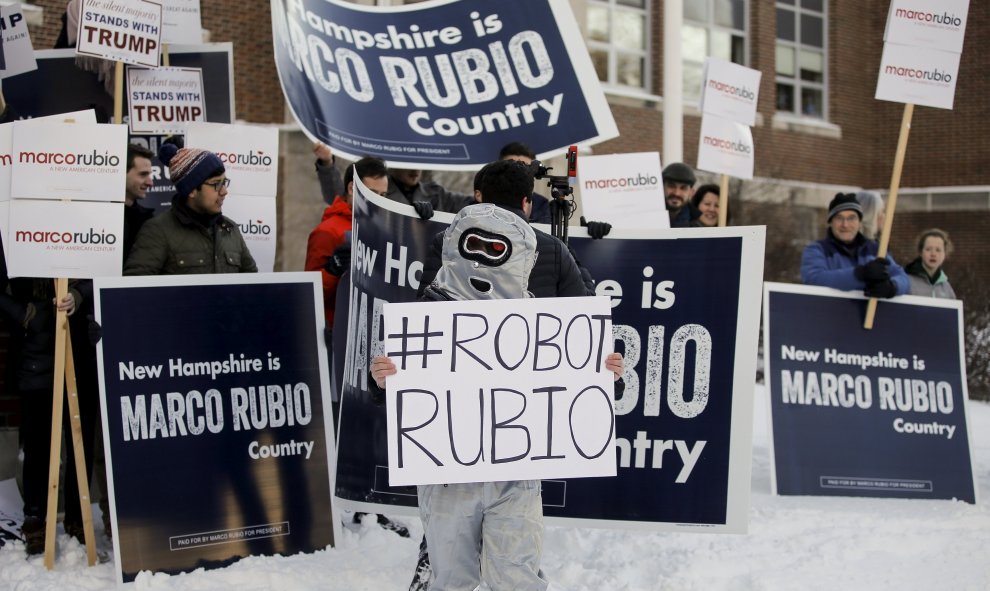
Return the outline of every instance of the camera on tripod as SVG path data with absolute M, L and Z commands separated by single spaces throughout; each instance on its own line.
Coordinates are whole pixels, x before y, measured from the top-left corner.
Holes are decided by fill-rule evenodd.
M 551 167 L 543 166 L 540 161 L 534 160 L 530 165 L 534 178 L 538 180 L 547 180 L 547 186 L 551 188 L 550 208 L 551 212 L 551 234 L 566 242 L 567 238 L 567 223 L 576 208 L 572 195 L 574 190 L 569 181 L 577 176 L 577 146 L 570 146 L 566 155 L 567 169 L 567 175 L 550 175 Z

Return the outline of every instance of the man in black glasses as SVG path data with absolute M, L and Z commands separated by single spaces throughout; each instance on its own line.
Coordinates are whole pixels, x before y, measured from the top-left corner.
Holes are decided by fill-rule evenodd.
M 169 169 L 170 179 L 177 189 L 169 211 L 154 217 L 142 226 L 124 268 L 124 275 L 155 275 L 257 272 L 257 267 L 236 223 L 222 215 L 222 207 L 230 181 L 225 175 L 225 167 L 217 155 L 205 150 L 193 148 L 180 148 L 170 143 L 164 143 L 159 150 L 159 158 Z

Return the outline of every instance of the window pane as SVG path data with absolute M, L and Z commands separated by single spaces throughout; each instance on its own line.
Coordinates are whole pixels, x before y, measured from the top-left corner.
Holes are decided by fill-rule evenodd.
M 718 25 L 739 30 L 744 30 L 745 0 L 715 0 L 714 7 L 714 21 Z
M 683 86 L 682 93 L 685 101 L 699 101 L 702 82 L 702 64 L 685 62 L 683 65 Z
M 784 84 L 777 83 L 776 104 L 778 111 L 794 112 L 794 90 L 792 86 Z
M 607 7 L 592 5 L 588 5 L 587 20 L 588 39 L 595 41 L 608 42 L 609 38 L 609 11 Z
M 795 13 L 792 11 L 778 8 L 776 11 L 776 38 L 784 40 L 795 41 Z
M 588 50 L 599 79 L 600 81 L 608 82 L 608 53 L 604 50 Z
M 823 47 L 823 41 L 824 37 L 823 30 L 823 21 L 822 17 L 805 14 L 801 14 L 801 44 L 817 47 Z
M 822 91 L 819 89 L 803 88 L 801 92 L 802 108 L 802 113 L 805 115 L 819 118 L 823 118 L 823 108 Z
M 731 61 L 731 35 L 727 32 L 715 30 L 711 32 L 710 55 L 727 61 Z
M 635 87 L 642 87 L 644 78 L 644 58 L 636 56 L 618 54 L 617 57 L 618 78 L 617 83 Z
M 796 72 L 795 69 L 795 50 L 790 47 L 777 45 L 775 54 L 776 68 L 777 74 L 783 76 L 794 77 Z
M 823 54 L 817 52 L 802 50 L 800 53 L 800 79 L 813 82 L 823 82 Z
M 616 0 L 616 4 L 640 8 L 645 8 L 645 0 Z
M 796 2 L 793 0 L 778 0 L 777 4 L 789 5 L 793 6 Z
M 686 59 L 701 62 L 707 54 L 707 30 L 702 28 L 689 25 L 685 25 L 682 29 L 682 57 Z
M 819 12 L 823 12 L 823 0 L 801 0 L 801 6 L 805 9 Z
M 743 36 L 733 35 L 732 38 L 731 61 L 741 65 L 746 65 L 745 46 L 745 40 Z
M 685 20 L 691 20 L 704 23 L 707 23 L 708 19 L 708 13 L 707 9 L 708 5 L 708 0 L 683 0 L 683 16 Z
M 640 14 L 621 11 L 615 11 L 614 15 L 616 20 L 614 43 L 618 48 L 640 50 L 645 49 L 645 28 L 644 17 Z

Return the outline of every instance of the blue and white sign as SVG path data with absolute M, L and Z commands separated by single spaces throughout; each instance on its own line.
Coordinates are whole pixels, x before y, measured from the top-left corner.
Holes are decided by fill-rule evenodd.
M 961 301 L 905 296 L 881 302 L 873 329 L 862 329 L 867 299 L 860 295 L 818 287 L 766 283 L 764 299 L 765 368 L 771 400 L 772 487 L 777 494 L 929 499 L 955 499 L 977 502 L 966 413 L 967 391 L 962 335 Z
M 753 380 L 755 372 L 764 243 L 763 227 L 741 227 L 708 230 L 613 231 L 606 240 L 590 240 L 582 228 L 570 228 L 570 243 L 597 281 L 597 295 L 611 297 L 614 347 L 625 356 L 625 391 L 615 403 L 617 477 L 543 480 L 544 512 L 550 523 L 675 531 L 746 532 L 749 506 Z M 420 220 L 411 207 L 375 197 L 355 196 L 349 317 L 338 312 L 334 330 L 335 350 L 346 350 L 341 413 L 336 495 L 353 509 L 373 511 L 383 505 L 416 506 L 416 487 L 389 486 L 385 404 L 375 405 L 368 389 L 370 359 L 385 352 L 382 310 L 387 302 L 413 301 L 432 238 L 453 216 L 438 214 L 428 221 Z M 348 292 L 347 282 L 341 281 L 341 293 Z
M 275 59 L 283 91 L 294 116 L 311 139 L 317 139 L 331 146 L 337 154 L 353 160 L 365 155 L 381 157 L 395 167 L 471 170 L 495 159 L 501 146 L 513 141 L 525 142 L 542 158 L 563 153 L 570 144 L 600 142 L 619 135 L 568 0 L 506 0 L 497 4 L 480 0 L 436 1 L 404 6 L 381 8 L 329 0 L 271 0 Z
M 115 557 L 119 580 L 132 582 L 141 571 L 176 573 L 224 566 L 241 557 L 316 551 L 334 543 L 340 528 L 330 504 L 335 453 L 330 409 L 324 402 L 328 387 L 320 280 L 318 273 L 134 277 L 96 281 L 96 316 L 103 329 L 98 354 Z

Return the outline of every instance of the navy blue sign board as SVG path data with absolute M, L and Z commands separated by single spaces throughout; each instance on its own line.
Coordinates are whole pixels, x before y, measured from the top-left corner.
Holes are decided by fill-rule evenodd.
M 501 146 L 514 141 L 526 142 L 541 158 L 563 153 L 571 144 L 600 142 L 619 135 L 568 0 L 506 0 L 496 3 L 480 0 L 442 0 L 391 7 L 371 7 L 334 0 L 271 0 L 275 60 L 282 88 L 291 111 L 309 138 L 329 144 L 337 154 L 354 160 L 366 155 L 381 157 L 394 167 L 474 170 L 496 158 Z
M 770 394 L 772 489 L 778 494 L 927 499 L 954 499 L 977 502 L 966 410 L 968 397 L 963 353 L 962 306 L 961 301 L 905 296 L 881 302 L 873 329 L 861 328 L 867 301 L 861 294 L 807 286 L 766 283 L 764 298 L 764 364 Z
M 131 582 L 141 570 L 170 573 L 220 567 L 246 556 L 312 552 L 334 544 L 340 526 L 331 507 L 335 452 L 329 404 L 328 368 L 323 332 L 320 278 L 317 273 L 282 273 L 157 277 L 130 277 L 96 280 L 96 316 L 103 329 L 98 356 L 115 557 L 120 581 Z
M 543 481 L 544 512 L 553 523 L 675 531 L 745 532 L 748 521 L 752 412 L 764 239 L 762 226 L 711 230 L 615 231 L 606 240 L 592 241 L 581 228 L 570 228 L 572 246 L 598 282 L 598 295 L 612 296 L 615 348 L 626 356 L 625 394 L 615 403 L 618 477 Z M 367 388 L 369 359 L 383 352 L 380 313 L 383 302 L 412 301 L 430 238 L 450 221 L 449 213 L 423 222 L 408 207 L 378 197 L 355 198 L 349 329 L 345 335 L 337 315 L 334 347 L 346 349 L 338 452 L 337 497 L 349 508 L 370 511 L 416 506 L 416 487 L 389 487 L 384 405 L 375 405 Z
M 59 49 L 35 51 L 38 69 L 18 76 L 16 84 L 6 85 L 3 90 L 7 103 L 13 105 L 21 117 L 28 118 L 52 115 L 94 108 L 99 122 L 108 122 L 113 113 L 113 97 L 94 73 L 77 67 L 75 49 Z M 234 110 L 234 92 L 232 43 L 218 43 L 205 45 L 169 45 L 170 65 L 177 67 L 202 68 L 208 122 L 232 123 Z M 152 160 L 154 183 L 142 205 L 161 211 L 168 208 L 175 190 L 163 173 L 164 168 L 156 156 Z M 164 136 L 131 135 L 129 141 L 148 147 L 155 155 Z M 124 81 L 124 97 L 128 91 L 126 75 Z

